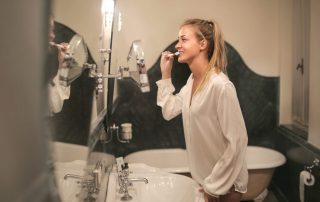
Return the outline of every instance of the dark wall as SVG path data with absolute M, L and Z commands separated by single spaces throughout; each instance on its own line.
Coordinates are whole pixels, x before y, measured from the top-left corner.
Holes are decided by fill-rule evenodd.
M 287 160 L 286 164 L 277 169 L 274 175 L 273 182 L 276 189 L 280 190 L 282 194 L 286 197 L 288 201 L 293 202 L 299 202 L 299 178 L 300 172 L 304 170 L 306 166 L 312 165 L 315 158 L 320 159 L 320 150 L 314 147 L 307 142 L 300 134 L 304 133 L 298 129 L 291 126 L 280 126 L 278 129 L 278 135 L 277 140 L 276 149 L 285 155 Z M 305 202 L 316 202 L 320 201 L 320 193 L 319 195 L 320 187 L 320 167 L 316 167 L 311 171 L 315 177 L 315 185 L 310 187 L 305 186 Z
M 155 82 L 161 79 L 160 62 L 160 53 L 157 61 L 148 71 L 148 75 L 150 80 L 151 92 L 143 94 L 130 80 L 118 80 L 119 90 L 119 94 L 111 116 L 111 120 L 109 124 L 114 123 L 118 125 L 125 122 L 129 122 L 133 124 L 133 140 L 128 144 L 122 144 L 116 141 L 106 146 L 107 151 L 118 156 L 123 156 L 129 153 L 140 150 L 156 148 L 185 148 L 185 145 L 181 115 L 169 121 L 164 120 L 161 113 L 161 108 L 156 105 L 157 87 Z M 236 50 L 229 44 L 227 44 L 228 60 L 227 73 L 230 79 L 235 85 L 243 114 L 248 132 L 249 140 L 249 144 L 273 147 L 274 143 L 271 137 L 275 135 L 275 130 L 278 124 L 278 113 L 279 81 L 279 77 L 264 77 L 257 74 L 248 68 Z M 173 65 L 172 80 L 177 92 L 179 92 L 181 88 L 186 82 L 191 72 L 186 64 L 180 64 L 175 60 Z M 164 50 L 168 50 L 175 52 L 175 41 Z

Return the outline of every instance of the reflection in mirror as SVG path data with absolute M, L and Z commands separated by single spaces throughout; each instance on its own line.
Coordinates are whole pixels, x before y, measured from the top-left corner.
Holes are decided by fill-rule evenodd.
M 94 98 L 95 79 L 90 77 L 88 66 L 95 63 L 85 42 L 84 38 L 67 26 L 59 22 L 55 22 L 55 38 L 51 43 L 53 52 L 48 56 L 48 67 L 50 70 L 49 82 L 53 76 L 58 82 L 51 88 L 58 87 L 63 89 L 66 88 L 70 91 L 67 99 L 57 100 L 61 102 L 60 110 L 53 111 L 47 118 L 48 124 L 54 141 L 53 146 L 53 154 L 56 180 L 61 200 L 69 202 L 80 201 L 87 197 L 87 190 L 84 192 L 82 183 L 78 183 L 79 180 L 90 181 L 90 177 L 87 173 L 87 161 L 88 149 L 87 144 L 91 120 L 92 102 Z M 63 57 L 59 58 L 59 49 L 62 44 L 67 46 L 64 52 Z M 49 101 L 54 95 L 54 90 L 49 96 Z
M 282 3 L 262 1 L 251 4 L 238 1 L 213 1 L 191 2 L 185 3 L 181 0 L 166 2 L 160 1 L 145 1 L 79 0 L 55 0 L 55 7 L 54 14 L 56 19 L 74 30 L 83 37 L 92 53 L 97 65 L 97 72 L 104 75 L 118 74 L 119 67 L 135 67 L 129 71 L 135 71 L 137 66 L 134 55 L 127 62 L 127 54 L 132 41 L 140 38 L 145 45 L 144 50 L 144 63 L 148 70 L 150 93 L 141 93 L 140 89 L 129 79 L 101 79 L 102 93 L 97 94 L 93 93 L 95 85 L 82 85 L 93 89 L 86 93 L 80 92 L 81 81 L 86 79 L 95 83 L 96 78 L 82 78 L 86 70 L 70 84 L 71 90 L 70 98 L 64 101 L 63 110 L 52 117 L 57 125 L 55 135 L 69 143 L 86 144 L 87 140 L 81 133 L 90 128 L 88 168 L 95 167 L 100 162 L 107 167 L 114 163 L 114 152 L 119 156 L 124 156 L 136 151 L 158 148 L 185 148 L 185 143 L 181 115 L 169 122 L 163 119 L 161 112 L 156 104 L 157 88 L 155 82 L 161 78 L 159 54 L 163 51 L 177 52 L 175 48 L 177 32 L 181 22 L 192 17 L 199 17 L 209 19 L 217 19 L 223 27 L 227 38 L 238 49 L 228 46 L 228 59 L 230 80 L 234 81 L 243 111 L 245 120 L 248 127 L 249 143 L 254 144 L 260 144 L 276 147 L 278 142 L 273 139 L 277 133 L 273 133 L 278 123 L 279 119 L 279 89 L 287 89 L 286 84 L 291 83 L 291 77 L 284 74 L 291 68 L 281 68 L 291 66 L 293 56 L 292 51 L 285 50 L 292 47 L 292 8 L 293 4 L 290 0 Z M 106 134 L 107 129 L 114 123 L 118 126 L 127 122 L 131 123 L 133 137 L 129 144 L 122 144 L 115 139 L 106 144 L 101 144 L 98 138 L 101 134 Z M 177 94 L 188 78 L 190 73 L 189 67 L 179 64 L 175 59 L 172 75 L 172 80 Z M 280 120 L 285 121 L 287 116 L 287 108 L 281 105 L 287 102 L 286 93 L 280 97 L 285 99 L 280 102 L 280 111 L 285 113 Z M 284 77 L 285 85 L 279 88 L 279 73 Z M 87 123 L 76 120 L 74 125 L 69 123 L 80 117 L 86 118 Z M 73 35 L 66 40 L 57 40 L 56 43 L 69 42 Z M 86 98 L 92 107 L 84 108 L 87 103 L 83 103 Z M 139 74 L 135 74 L 135 81 L 140 82 Z M 88 109 L 92 111 L 90 119 L 90 114 L 81 112 Z M 74 90 L 78 90 L 78 97 L 73 97 Z M 76 108 L 71 102 L 81 102 Z M 74 136 L 81 137 L 82 141 L 74 140 Z M 281 55 L 280 60 L 283 65 L 279 65 L 279 59 L 277 55 Z M 85 129 L 80 129 L 76 124 L 82 125 Z M 266 44 L 263 38 L 270 39 Z M 154 10 L 162 10 L 167 12 L 156 12 Z M 248 38 L 252 41 L 248 45 Z M 265 33 L 261 30 L 270 30 Z M 248 99 L 254 97 L 259 99 Z
M 128 66 L 129 64 L 129 69 L 133 70 L 135 71 L 131 71 L 131 76 L 138 84 L 138 85 L 143 93 L 151 91 L 150 90 L 149 81 L 145 64 L 144 53 L 140 40 L 134 40 L 131 45 L 127 58 Z
M 60 80 L 63 81 L 65 86 L 66 86 L 70 85 L 72 81 L 73 81 L 81 75 L 84 66 L 88 59 L 88 56 L 87 47 L 85 43 L 83 38 L 79 35 L 75 34 L 71 39 L 67 48 L 64 60 L 65 64 L 65 69 L 67 70 L 64 75 L 60 75 Z
M 62 65 L 57 64 L 57 51 L 49 55 L 49 67 L 53 76 L 49 76 L 49 78 L 54 77 L 54 78 L 58 77 L 59 83 L 55 87 L 61 84 L 61 88 L 69 88 L 69 94 L 68 99 L 64 99 L 60 110 L 56 110 L 48 119 L 53 136 L 54 141 L 83 145 L 87 145 L 87 142 L 91 118 L 92 98 L 95 81 L 88 76 L 89 71 L 82 66 L 86 63 L 92 64 L 94 62 L 89 51 L 88 50 L 83 38 L 70 28 L 61 23 L 55 22 L 55 35 L 54 44 L 68 43 L 69 44 L 63 59 Z M 49 96 L 49 101 L 55 96 L 53 91 Z M 53 100 L 53 104 L 57 100 Z M 54 75 L 59 74 L 58 76 Z
M 105 173 L 115 161 L 113 155 L 103 152 L 103 148 L 97 142 L 99 141 L 98 134 L 104 133 L 107 120 L 107 96 L 109 92 L 107 90 L 108 84 L 113 80 L 103 79 L 99 79 L 98 75 L 110 75 L 108 69 L 111 56 L 111 33 L 113 21 L 113 15 L 114 1 L 110 0 L 96 0 L 92 1 L 78 0 L 62 1 L 64 0 L 56 0 L 53 5 L 55 18 L 57 21 L 55 24 L 56 37 L 53 43 L 58 44 L 65 42 L 69 43 L 65 59 L 67 70 L 62 76 L 64 86 L 70 87 L 70 97 L 64 101 L 61 111 L 48 118 L 54 135 L 54 140 L 59 143 L 59 151 L 54 152 L 59 156 L 70 157 L 62 161 L 55 162 L 56 168 L 56 176 L 61 197 L 63 201 L 81 201 L 85 200 L 90 201 L 96 199 L 96 201 L 102 201 L 105 196 L 106 183 L 108 182 Z M 86 152 L 79 151 L 85 147 L 89 152 L 87 158 L 83 159 L 77 154 Z M 80 184 L 75 186 L 75 181 L 80 181 Z M 68 15 L 71 11 L 73 15 Z M 85 13 L 86 17 L 82 18 Z M 77 4 L 77 8 L 73 7 Z

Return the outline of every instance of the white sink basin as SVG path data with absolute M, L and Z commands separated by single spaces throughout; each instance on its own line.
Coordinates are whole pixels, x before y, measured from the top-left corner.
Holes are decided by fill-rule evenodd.
M 169 173 L 156 168 L 150 167 L 144 164 L 129 164 L 129 170 L 132 172 L 129 176 L 129 178 L 147 178 L 149 183 L 145 184 L 144 182 L 133 182 L 133 186 L 128 187 L 129 194 L 134 198 L 130 202 L 196 202 L 203 202 L 203 194 L 199 191 L 200 187 L 195 181 L 188 177 L 181 175 Z M 121 202 L 121 198 L 124 194 L 119 194 L 118 177 L 117 172 L 112 172 L 109 178 L 108 189 L 106 202 Z
M 62 202 L 78 202 L 79 200 L 78 196 L 81 191 L 81 184 L 77 183 L 81 180 L 73 178 L 71 178 L 64 179 L 65 174 L 72 174 L 82 176 L 85 174 L 86 161 L 82 160 L 75 160 L 77 161 L 67 162 L 56 162 L 55 165 L 55 174 L 57 185 Z

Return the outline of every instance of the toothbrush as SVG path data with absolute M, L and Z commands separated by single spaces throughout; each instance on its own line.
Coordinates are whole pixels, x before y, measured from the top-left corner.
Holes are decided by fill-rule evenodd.
M 67 46 L 63 46 L 65 45 L 58 44 L 54 42 L 49 42 L 50 45 L 53 46 L 63 49 L 65 49 L 69 47 Z
M 181 53 L 177 51 L 177 52 L 169 54 L 170 55 L 175 56 L 179 56 L 180 54 Z
M 180 52 L 179 51 L 172 53 L 167 53 L 170 51 L 165 51 L 161 54 L 167 54 L 167 56 L 179 56 L 180 54 Z

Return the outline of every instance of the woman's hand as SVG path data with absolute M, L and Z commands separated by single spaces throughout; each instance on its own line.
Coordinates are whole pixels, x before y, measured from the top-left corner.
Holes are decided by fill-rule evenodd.
M 68 48 L 69 44 L 67 43 L 60 43 L 62 44 L 57 44 L 56 46 L 58 50 L 58 57 L 59 63 L 59 67 L 62 67 L 62 63 L 63 64 L 66 51 Z
M 162 75 L 162 79 L 166 79 L 171 78 L 171 74 L 172 66 L 174 58 L 174 54 L 168 51 L 166 51 L 162 52 L 162 53 L 160 65 Z
M 204 196 L 205 202 L 218 202 L 218 198 L 215 197 L 210 195 L 205 192 L 204 191 Z
M 219 200 L 219 199 L 215 197 L 210 195 L 203 190 L 203 189 L 202 187 L 199 191 L 203 193 L 204 197 L 204 202 L 218 202 Z
M 200 188 L 199 191 L 203 193 L 204 197 L 204 201 L 207 202 L 240 202 L 242 197 L 242 193 L 239 192 L 235 190 L 234 186 L 232 186 L 227 194 L 217 197 L 210 195 L 203 190 L 203 188 Z

